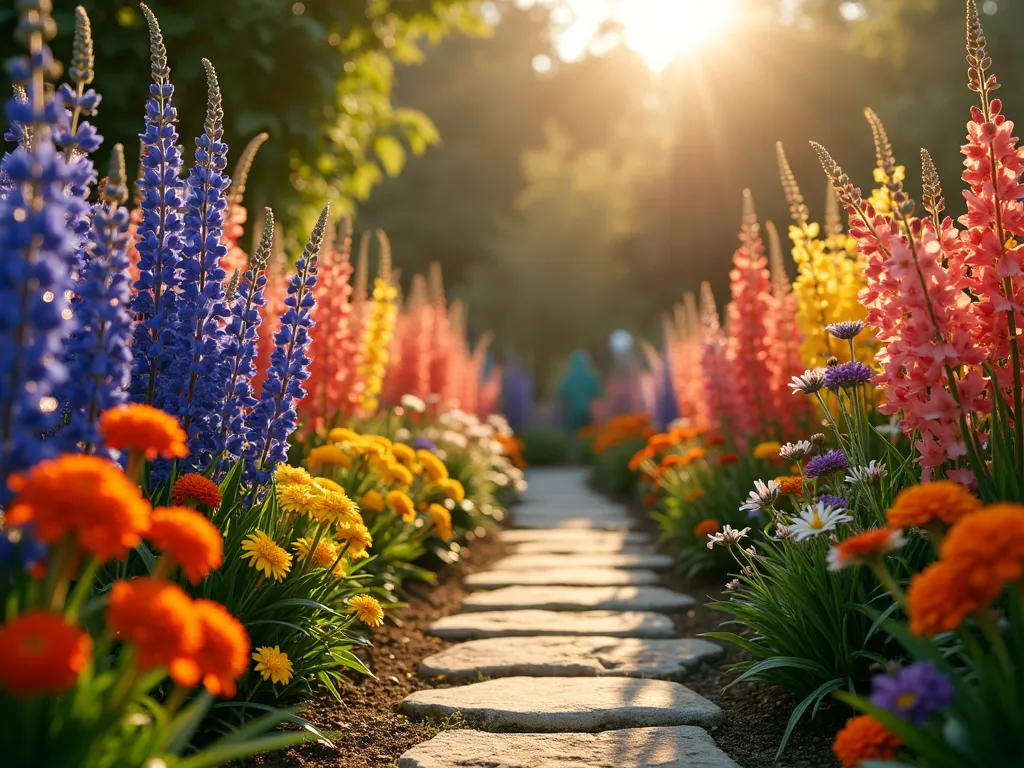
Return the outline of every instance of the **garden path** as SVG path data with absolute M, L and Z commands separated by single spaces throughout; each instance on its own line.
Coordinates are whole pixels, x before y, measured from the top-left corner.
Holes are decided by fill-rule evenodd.
M 403 768 L 740 768 L 715 745 L 704 728 L 722 721 L 720 708 L 678 682 L 694 667 L 723 655 L 720 647 L 700 639 L 678 637 L 670 614 L 694 605 L 692 598 L 658 586 L 658 571 L 671 567 L 671 559 L 654 553 L 652 543 L 626 509 L 589 490 L 584 469 L 531 470 L 527 498 L 513 513 L 513 527 L 502 535 L 515 551 L 488 571 L 472 575 L 466 585 L 478 590 L 464 602 L 463 613 L 443 618 L 431 626 L 433 635 L 464 641 L 422 661 L 421 675 L 445 678 L 465 685 L 415 692 L 404 700 L 402 710 L 412 718 L 445 718 L 458 712 L 474 730 L 452 729 L 410 749 L 397 762 Z

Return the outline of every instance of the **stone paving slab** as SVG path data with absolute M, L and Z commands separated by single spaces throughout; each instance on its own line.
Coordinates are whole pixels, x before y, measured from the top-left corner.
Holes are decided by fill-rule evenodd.
M 470 641 L 452 646 L 423 660 L 420 666 L 420 675 L 430 678 L 442 676 L 451 681 L 477 680 L 479 674 L 489 678 L 516 676 L 543 677 L 553 676 L 566 677 L 631 677 L 679 679 L 702 663 L 720 659 L 725 654 L 721 647 L 703 639 L 648 639 L 581 636 L 552 636 L 548 637 L 495 638 Z
M 692 725 L 711 726 L 723 721 L 723 714 L 719 707 L 683 685 L 671 681 L 605 677 L 584 678 L 576 677 L 509 677 L 457 687 L 425 690 L 412 693 L 401 704 L 401 710 L 414 719 L 431 718 L 441 720 L 459 711 L 468 723 L 489 730 L 541 732 L 566 731 L 587 731 L 656 726 Z
M 635 545 L 650 544 L 651 540 L 648 534 L 639 532 L 578 531 L 553 529 L 554 530 L 508 530 L 501 533 L 501 541 L 514 544 L 528 542 L 557 542 L 562 543 L 569 541 L 580 547 L 592 545 L 615 544 L 620 546 L 627 544 Z
M 592 635 L 608 637 L 671 638 L 676 635 L 674 623 L 668 616 L 652 612 L 634 611 L 584 611 L 572 613 L 558 613 L 540 610 L 521 610 L 463 613 L 442 617 L 429 627 L 430 634 L 446 639 L 459 640 L 478 638 L 566 635 Z
M 513 611 L 531 609 L 554 611 L 574 611 L 601 610 L 674 612 L 688 609 L 696 603 L 691 597 L 662 587 L 643 586 L 611 587 L 563 587 L 541 586 L 515 586 L 470 594 L 463 600 L 463 611 Z
M 618 531 L 638 527 L 638 522 L 630 518 L 614 519 L 607 519 L 584 517 L 560 518 L 522 518 L 518 517 L 513 520 L 513 527 L 519 529 L 546 530 L 581 530 L 604 531 Z
M 512 586 L 611 586 L 654 585 L 660 583 L 660 577 L 656 572 L 649 570 L 631 570 L 608 568 L 580 568 L 564 567 L 558 568 L 528 570 L 512 569 L 484 571 L 470 575 L 465 580 L 465 585 L 473 589 L 494 589 Z
M 525 541 L 510 545 L 510 551 L 514 554 L 564 554 L 568 556 L 579 555 L 618 554 L 639 554 L 651 552 L 650 545 L 612 540 L 601 540 L 579 541 L 568 538 L 558 538 L 554 539 Z M 502 536 L 503 540 L 506 533 L 513 533 L 518 531 L 506 531 Z
M 523 572 L 532 570 L 590 568 L 600 568 L 668 570 L 674 565 L 673 559 L 668 555 L 645 552 L 631 554 L 615 553 L 538 554 L 513 554 L 496 561 L 492 566 L 494 570 L 518 570 Z
M 442 732 L 430 741 L 414 746 L 399 758 L 398 768 L 740 768 L 725 755 L 703 729 L 691 726 L 676 726 L 605 731 L 598 733 L 563 733 L 541 734 L 490 733 L 471 730 L 453 730 Z

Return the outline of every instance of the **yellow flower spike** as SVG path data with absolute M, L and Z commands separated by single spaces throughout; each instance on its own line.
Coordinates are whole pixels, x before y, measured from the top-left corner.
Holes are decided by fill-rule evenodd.
M 359 371 L 363 384 L 362 400 L 361 404 L 365 412 L 374 413 L 378 406 L 377 398 L 380 393 L 389 358 L 388 350 L 393 336 L 397 314 L 396 300 L 397 296 L 397 289 L 389 283 L 390 266 L 382 267 L 382 275 L 375 279 L 369 318 L 363 343 L 363 361 Z
M 370 595 L 363 594 L 352 597 L 348 600 L 349 612 L 355 614 L 358 620 L 370 627 L 375 627 L 383 625 L 384 613 L 378 601 Z
M 265 533 L 261 530 L 257 530 L 246 538 L 241 547 L 243 551 L 242 559 L 249 559 L 249 565 L 262 573 L 267 577 L 281 582 L 291 569 L 292 556 Z
M 279 646 L 269 647 L 258 647 L 252 655 L 252 659 L 257 662 L 254 670 L 262 676 L 264 680 L 270 680 L 275 684 L 287 685 L 293 674 L 293 666 L 287 654 L 281 651 Z

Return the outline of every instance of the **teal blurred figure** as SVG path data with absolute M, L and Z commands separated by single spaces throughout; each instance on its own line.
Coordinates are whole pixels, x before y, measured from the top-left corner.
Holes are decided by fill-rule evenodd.
M 568 370 L 561 380 L 559 391 L 565 427 L 572 435 L 591 422 L 591 403 L 601 395 L 601 385 L 599 377 L 592 367 L 589 357 L 585 351 L 578 350 L 573 352 L 570 358 Z

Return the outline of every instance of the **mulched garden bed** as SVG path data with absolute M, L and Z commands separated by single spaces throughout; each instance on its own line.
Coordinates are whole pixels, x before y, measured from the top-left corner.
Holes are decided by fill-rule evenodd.
M 388 623 L 372 632 L 373 646 L 360 654 L 377 679 L 352 675 L 340 691 L 345 702 L 340 704 L 327 694 L 310 703 L 302 714 L 330 738 L 335 748 L 313 743 L 283 752 L 260 757 L 248 764 L 276 768 L 393 768 L 399 756 L 412 746 L 430 739 L 442 728 L 459 727 L 459 722 L 437 723 L 412 722 L 397 712 L 398 705 L 408 695 L 417 690 L 447 686 L 443 683 L 423 679 L 418 676 L 418 665 L 422 659 L 454 643 L 427 635 L 428 626 L 438 618 L 458 612 L 465 593 L 462 581 L 468 574 L 485 569 L 505 554 L 506 548 L 493 534 L 462 548 L 462 563 L 441 573 L 437 585 L 406 583 L 406 608 L 388 612 Z

